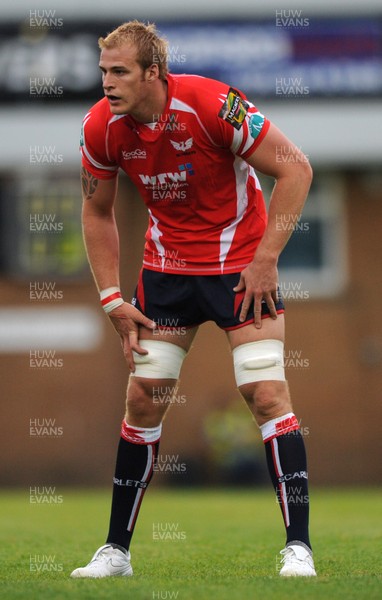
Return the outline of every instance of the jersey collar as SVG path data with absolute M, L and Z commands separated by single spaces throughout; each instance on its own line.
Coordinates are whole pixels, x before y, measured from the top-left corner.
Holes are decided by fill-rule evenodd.
M 164 111 L 160 116 L 155 126 L 139 123 L 129 115 L 126 117 L 130 126 L 144 142 L 155 142 L 165 131 L 171 131 L 171 125 L 176 117 L 174 113 L 169 108 L 172 100 L 175 81 L 172 75 L 168 74 L 166 80 L 168 85 L 167 94 L 168 94 L 167 101 Z

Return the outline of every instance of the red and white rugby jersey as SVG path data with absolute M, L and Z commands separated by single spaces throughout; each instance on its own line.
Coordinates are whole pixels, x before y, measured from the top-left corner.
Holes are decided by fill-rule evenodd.
M 112 115 L 106 98 L 96 103 L 85 117 L 81 145 L 83 166 L 97 178 L 110 179 L 116 176 L 119 168 L 123 169 L 136 185 L 148 209 L 149 217 L 143 263 L 145 268 L 163 272 L 202 275 L 239 272 L 251 261 L 266 226 L 266 210 L 259 182 L 253 169 L 243 160 L 250 156 L 264 137 L 269 127 L 269 121 L 240 93 L 221 82 L 192 75 L 168 75 L 168 101 L 164 112 L 154 126 L 136 122 L 130 115 Z

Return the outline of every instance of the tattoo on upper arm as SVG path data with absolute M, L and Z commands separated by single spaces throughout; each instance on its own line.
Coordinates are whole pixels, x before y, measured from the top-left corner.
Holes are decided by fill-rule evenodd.
M 99 180 L 83 167 L 82 166 L 81 173 L 81 179 L 83 194 L 86 199 L 91 199 L 95 192 L 98 184 Z

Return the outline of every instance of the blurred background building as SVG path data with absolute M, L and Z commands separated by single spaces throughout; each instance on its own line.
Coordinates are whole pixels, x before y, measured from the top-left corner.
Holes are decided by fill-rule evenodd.
M 221 79 L 241 90 L 308 155 L 316 175 L 305 211 L 280 262 L 281 289 L 287 305 L 286 369 L 296 409 L 309 451 L 311 479 L 317 484 L 372 484 L 381 483 L 381 449 L 382 329 L 380 316 L 382 233 L 382 110 L 382 4 L 377 0 L 276 2 L 244 0 L 239 4 L 221 0 L 214 6 L 200 0 L 183 6 L 174 0 L 142 0 L 133 11 L 125 1 L 108 3 L 67 0 L 53 4 L 21 0 L 2 7 L 0 30 L 1 95 L 0 100 L 0 245 L 0 317 L 1 393 L 3 418 L 1 476 L 2 485 L 55 484 L 109 485 L 123 412 L 127 373 L 117 337 L 101 309 L 83 249 L 80 224 L 79 141 L 82 118 L 93 103 L 102 97 L 97 40 L 122 22 L 135 18 L 154 21 L 169 40 L 170 69 L 174 72 L 190 72 Z M 201 327 L 184 366 L 178 395 L 165 423 L 157 483 L 263 483 L 265 471 L 261 438 L 236 390 L 229 348 L 223 333 L 210 323 Z M 123 292 L 130 299 L 140 267 L 147 211 L 128 179 L 122 175 L 117 208 L 121 240 Z M 262 177 L 263 186 L 269 192 L 272 182 Z

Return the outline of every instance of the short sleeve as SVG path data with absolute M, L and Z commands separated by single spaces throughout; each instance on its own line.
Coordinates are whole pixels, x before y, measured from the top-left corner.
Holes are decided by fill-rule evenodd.
M 239 156 L 245 160 L 253 153 L 265 136 L 270 126 L 270 121 L 257 109 L 255 105 L 248 101 L 243 93 L 230 87 L 224 99 L 221 107 L 218 113 L 218 120 L 222 138 L 225 146 L 230 148 L 235 155 Z
M 90 111 L 84 118 L 82 126 L 80 144 L 80 149 L 82 156 L 82 166 L 96 177 L 100 179 L 113 179 L 118 174 L 118 165 L 113 162 L 108 155 L 106 144 L 107 140 L 107 125 L 105 126 L 100 119 L 97 119 L 97 115 Z

